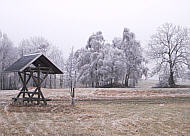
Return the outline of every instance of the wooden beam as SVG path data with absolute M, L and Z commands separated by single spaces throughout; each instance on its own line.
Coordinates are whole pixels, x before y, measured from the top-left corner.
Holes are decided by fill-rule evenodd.
M 26 72 L 24 72 L 24 80 L 23 78 L 24 82 L 24 86 L 23 84 L 24 88 L 24 89 L 23 92 L 24 90 L 23 97 L 24 98 L 25 98 L 26 86 Z
M 21 90 L 17 96 L 15 99 L 14 97 L 14 101 L 21 100 L 23 99 L 23 101 L 27 101 L 33 103 L 34 100 L 34 96 L 36 93 L 37 97 L 36 99 L 35 97 L 35 101 L 37 101 L 37 104 L 40 104 L 40 101 L 43 101 L 46 106 L 47 104 L 47 102 L 41 90 L 41 86 L 44 81 L 47 77 L 48 75 L 52 70 L 51 68 L 43 67 L 38 66 L 37 68 L 28 68 L 24 71 L 22 72 L 18 72 L 18 74 L 20 78 L 23 85 L 23 86 Z M 33 78 L 34 83 L 36 86 L 35 90 L 32 92 L 29 91 L 27 87 L 27 85 L 32 77 L 32 80 Z M 24 98 L 19 98 L 22 93 L 23 97 Z M 41 72 L 44 76 L 42 78 L 41 76 Z M 26 98 L 26 93 L 29 96 L 27 97 Z M 30 72 L 29 74 L 26 72 Z M 37 74 L 36 76 L 34 75 Z M 28 74 L 28 79 L 27 77 Z M 45 72 L 44 70 L 45 68 Z
M 40 104 L 40 98 L 41 94 L 40 96 L 41 91 L 40 88 L 41 90 L 40 77 L 40 65 L 39 63 L 38 67 L 37 71 L 38 69 L 37 74 L 37 78 L 38 76 L 37 81 L 38 87 L 37 85 L 38 91 L 38 97 L 39 101 L 38 99 L 38 104 Z

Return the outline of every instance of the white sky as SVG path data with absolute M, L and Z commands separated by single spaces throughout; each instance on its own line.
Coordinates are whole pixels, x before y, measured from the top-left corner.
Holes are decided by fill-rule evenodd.
M 115 37 L 121 37 L 124 27 L 126 27 L 136 34 L 137 40 L 141 41 L 143 47 L 145 47 L 150 37 L 155 31 L 157 27 L 167 22 L 190 27 L 190 0 L 0 0 L 0 29 L 5 32 L 14 43 L 17 46 L 22 39 L 29 38 L 33 36 L 42 36 L 62 49 L 64 54 L 69 54 L 72 45 L 76 49 L 78 49 L 85 46 L 88 38 L 91 34 L 100 30 L 102 31 L 105 39 L 111 41 Z

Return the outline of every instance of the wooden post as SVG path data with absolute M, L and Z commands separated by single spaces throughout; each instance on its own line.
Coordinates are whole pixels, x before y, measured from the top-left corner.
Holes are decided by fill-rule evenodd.
M 23 92 L 23 98 L 25 98 L 26 86 L 26 72 L 23 72 L 24 76 L 24 82 L 23 89 L 24 87 Z
M 40 104 L 40 94 L 41 90 L 40 92 L 41 87 L 40 82 L 40 65 L 38 65 L 37 78 L 37 86 L 38 90 L 37 88 L 38 92 L 38 100 L 37 104 Z
M 71 105 L 74 105 L 75 103 L 75 97 L 74 99 L 75 95 L 75 91 L 73 87 L 71 90 Z

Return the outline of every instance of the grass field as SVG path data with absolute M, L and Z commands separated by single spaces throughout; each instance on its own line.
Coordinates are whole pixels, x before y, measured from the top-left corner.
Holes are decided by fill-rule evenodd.
M 190 135 L 190 88 L 170 89 L 144 89 L 140 88 L 126 89 L 119 89 L 116 88 L 112 89 L 76 89 L 76 105 L 71 107 L 69 99 L 69 91 L 66 89 L 59 89 L 55 90 L 45 89 L 43 90 L 45 97 L 54 99 L 55 101 L 49 102 L 47 106 L 13 106 L 9 104 L 12 97 L 13 97 L 19 92 L 15 90 L 0 91 L 0 136 L 7 135 L 51 135 L 86 136 L 102 136 L 106 135 L 121 136 L 131 136 L 135 135 L 140 136 L 169 136 L 186 136 Z

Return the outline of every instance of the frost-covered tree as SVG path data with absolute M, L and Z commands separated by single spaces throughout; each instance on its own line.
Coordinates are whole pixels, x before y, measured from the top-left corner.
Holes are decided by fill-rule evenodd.
M 88 49 L 92 52 L 99 52 L 101 49 L 104 43 L 104 39 L 101 31 L 100 31 L 95 34 L 93 34 L 89 37 L 86 47 Z
M 50 51 L 50 46 L 51 46 L 50 44 L 45 38 L 41 37 L 32 37 L 29 39 L 25 39 L 20 42 L 20 44 L 18 48 L 19 50 L 19 54 L 22 56 L 27 54 L 38 53 L 42 53 L 46 55 L 48 51 L 49 49 Z
M 101 57 L 101 50 L 104 44 L 104 39 L 102 33 L 103 32 L 97 32 L 97 33 L 90 36 L 89 38 L 85 49 L 81 49 L 76 52 L 75 56 L 77 59 L 77 67 L 79 72 L 78 79 L 82 84 L 90 85 L 90 83 L 92 87 L 99 86 L 99 78 L 100 78 L 98 74 L 98 70 L 100 66 L 99 63 L 100 63 L 99 61 Z
M 146 70 L 144 64 L 143 66 L 144 59 L 142 55 L 142 51 L 140 43 L 136 41 L 135 37 L 136 36 L 132 33 L 128 31 L 130 30 L 126 29 L 124 31 L 123 38 L 114 38 L 113 42 L 111 44 L 109 43 L 105 43 L 101 32 L 97 32 L 97 33 L 90 36 L 86 47 L 76 51 L 75 56 L 77 61 L 78 77 L 78 81 L 83 84 L 87 86 L 96 87 L 103 86 L 109 84 L 111 87 L 113 83 L 118 83 L 118 81 L 121 81 L 124 77 L 126 87 L 128 87 L 129 86 L 128 81 L 129 79 L 133 80 L 132 79 L 136 82 L 142 75 Z
M 116 48 L 110 44 L 105 44 L 105 45 L 102 50 L 102 55 L 101 60 L 100 62 L 102 63 L 98 71 L 99 74 L 101 78 L 100 79 L 102 80 L 100 80 L 102 84 L 101 85 L 109 84 L 110 86 L 111 87 L 113 83 L 118 83 L 119 80 L 121 80 L 123 68 L 124 68 L 122 62 L 123 54 L 122 50 Z
M 181 26 L 177 26 L 172 24 L 166 23 L 159 27 L 157 31 L 154 35 L 153 34 L 149 43 L 149 56 L 156 64 L 154 68 L 153 74 L 159 73 L 160 74 L 164 76 L 164 78 L 167 78 L 167 81 L 170 87 L 176 86 L 175 85 L 175 81 L 176 77 L 181 78 L 183 74 L 186 70 L 189 63 L 188 59 L 189 55 L 190 37 L 188 30 L 188 29 Z
M 73 47 L 72 47 L 71 51 L 67 60 L 66 59 L 65 68 L 64 66 L 65 73 L 64 75 L 66 80 L 65 81 L 66 86 L 70 87 L 71 89 L 76 87 L 76 62 L 74 54 Z
M 64 59 L 62 51 L 56 46 L 50 46 L 46 52 L 46 56 L 57 66 L 62 70 L 64 69 Z M 63 79 L 63 75 L 59 75 L 58 78 L 56 74 L 52 75 L 54 76 L 50 75 L 49 76 L 49 87 L 51 88 L 55 88 L 57 87 L 57 83 L 59 80 L 60 86 L 62 89 Z M 60 80 L 57 79 L 59 78 Z M 53 79 L 53 83 L 52 81 Z
M 38 53 L 42 53 L 52 60 L 52 61 L 62 69 L 64 61 L 62 53 L 59 48 L 51 44 L 49 41 L 42 37 L 31 37 L 31 38 L 23 40 L 20 44 L 18 48 L 19 52 L 20 57 L 21 56 L 29 54 Z M 55 74 L 54 76 L 50 75 L 48 77 L 43 84 L 44 86 L 42 87 L 47 87 L 49 80 L 49 87 L 52 88 L 56 88 L 57 84 L 57 77 Z M 61 85 L 62 80 L 60 76 L 60 83 Z
M 127 88 L 129 85 L 129 80 L 131 80 L 133 85 L 131 86 L 135 86 L 135 84 L 138 80 L 138 79 L 142 77 L 142 75 L 146 73 L 147 69 L 145 65 L 145 60 L 142 54 L 142 49 L 140 44 L 135 38 L 135 34 L 131 32 L 130 32 L 128 28 L 125 28 L 123 32 L 123 38 L 115 38 L 113 41 L 113 46 L 123 51 L 123 57 L 120 61 L 122 62 L 123 66 L 123 72 L 122 74 L 124 79 L 125 85 Z
M 0 74 L 1 72 L 0 81 L 1 81 L 0 84 L 0 89 L 13 89 L 9 87 L 13 86 L 11 87 L 15 88 L 15 86 L 11 84 L 15 84 L 12 82 L 16 82 L 14 81 L 8 80 L 12 78 L 13 80 L 13 77 L 9 74 L 3 72 L 7 67 L 13 63 L 18 56 L 17 55 L 17 50 L 13 45 L 13 44 L 6 34 L 0 31 Z
M 76 73 L 77 75 L 76 70 L 76 60 L 74 56 L 73 46 L 69 55 L 69 57 L 66 62 L 65 67 L 66 72 L 64 73 L 66 73 L 65 76 L 67 80 L 67 86 L 71 87 L 70 88 L 71 103 L 73 106 L 75 102 L 74 99 L 75 95 L 74 90 L 76 87 L 76 77 L 77 79 L 76 75 L 77 77 Z
M 86 88 L 89 84 L 90 85 L 94 82 L 93 78 L 93 74 L 92 74 L 93 72 L 90 65 L 91 63 L 90 54 L 91 54 L 89 50 L 83 48 L 78 50 L 75 53 L 76 63 L 76 67 L 78 72 L 78 76 L 77 79 L 81 84 L 86 85 Z

